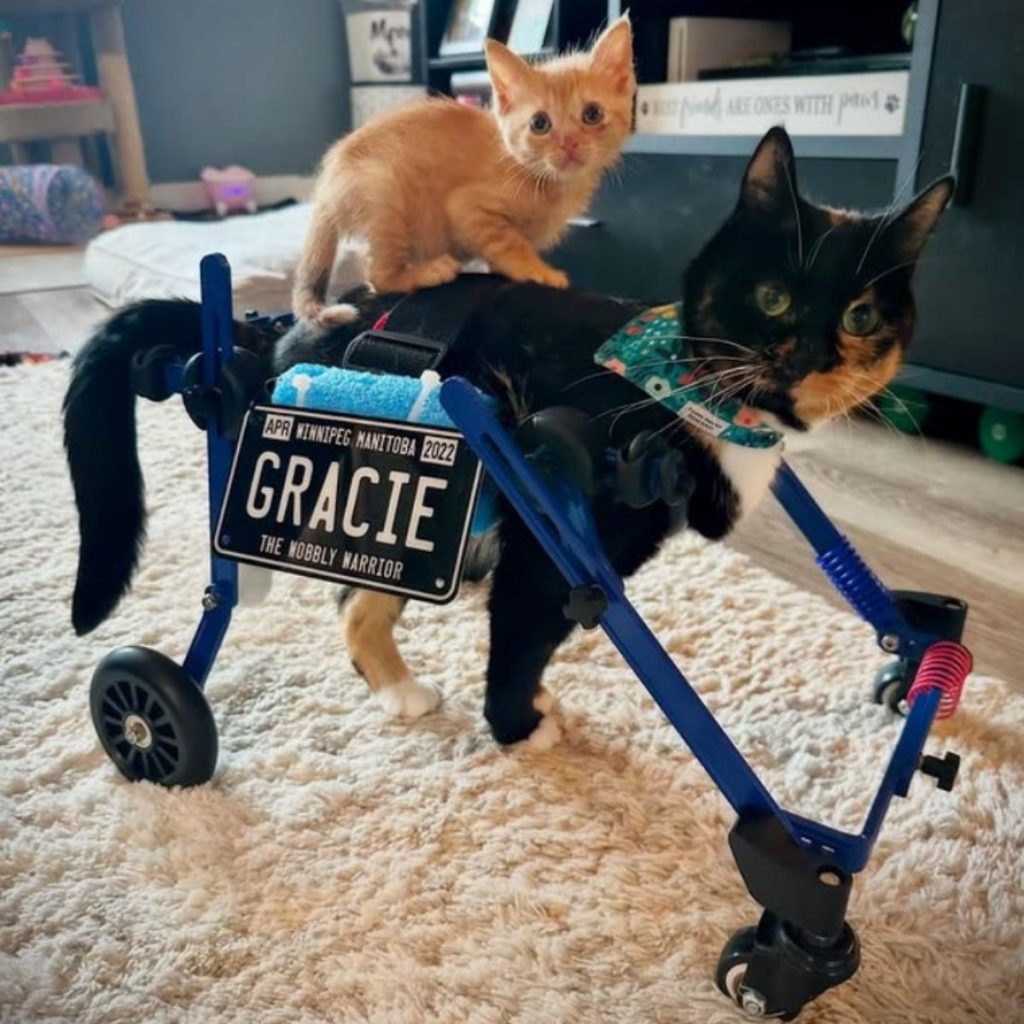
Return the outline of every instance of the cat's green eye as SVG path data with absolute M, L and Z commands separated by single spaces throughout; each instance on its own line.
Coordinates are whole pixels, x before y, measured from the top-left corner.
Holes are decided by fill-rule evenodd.
M 604 117 L 604 112 L 600 105 L 593 103 L 588 103 L 583 107 L 582 118 L 584 124 L 591 126 L 595 126 L 601 123 Z
M 850 304 L 843 313 L 841 321 L 842 328 L 846 333 L 857 336 L 865 336 L 870 334 L 878 328 L 881 322 L 881 316 L 877 308 L 873 303 L 865 301 L 859 301 Z
M 537 135 L 545 135 L 551 130 L 552 124 L 550 117 L 545 112 L 541 111 L 534 114 L 530 121 L 530 127 L 532 132 Z
M 792 301 L 790 294 L 782 285 L 772 282 L 765 282 L 756 286 L 754 294 L 756 303 L 761 311 L 766 315 L 773 318 L 781 316 L 790 308 Z

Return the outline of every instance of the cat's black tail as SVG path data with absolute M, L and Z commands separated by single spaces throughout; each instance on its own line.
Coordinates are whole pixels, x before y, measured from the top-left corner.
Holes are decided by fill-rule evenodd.
M 199 304 L 184 300 L 154 300 L 135 304 L 114 315 L 87 343 L 74 360 L 71 382 L 64 400 L 64 440 L 79 517 L 80 545 L 77 575 L 72 604 L 72 622 L 77 635 L 88 633 L 108 617 L 129 587 L 145 535 L 144 487 L 137 451 L 132 365 L 136 356 L 159 346 L 171 346 L 185 358 L 201 349 L 201 320 Z M 236 342 L 265 355 L 265 338 L 253 328 L 236 324 Z

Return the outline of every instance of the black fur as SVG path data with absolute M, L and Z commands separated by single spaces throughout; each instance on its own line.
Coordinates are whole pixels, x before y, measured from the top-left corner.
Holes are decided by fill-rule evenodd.
M 803 431 L 809 426 L 794 408 L 793 387 L 811 373 L 828 373 L 840 366 L 839 327 L 843 311 L 870 286 L 883 322 L 878 330 L 858 343 L 868 364 L 883 357 L 893 347 L 906 348 L 914 326 L 914 304 L 910 286 L 915 262 L 952 190 L 953 180 L 947 177 L 933 183 L 897 213 L 863 216 L 819 207 L 800 196 L 792 147 L 783 129 L 772 129 L 759 145 L 748 166 L 739 201 L 732 215 L 687 268 L 683 284 L 686 332 L 694 338 L 693 353 L 708 358 L 714 370 L 716 357 L 735 357 L 739 352 L 736 343 L 746 347 L 751 367 L 758 371 L 757 385 L 738 388 L 735 396 L 777 415 L 787 426 Z M 792 307 L 783 317 L 769 317 L 754 302 L 755 287 L 762 282 L 779 282 L 792 297 Z
M 72 380 L 64 400 L 64 439 L 79 517 L 80 543 L 79 563 L 72 605 L 72 622 L 77 635 L 88 633 L 108 617 L 128 588 L 145 535 L 144 487 L 137 452 L 131 369 L 135 355 L 166 344 L 186 356 L 199 350 L 201 333 L 199 306 L 187 301 L 163 300 L 138 303 L 113 316 L 88 342 L 74 360 Z M 238 330 L 258 350 L 267 348 L 251 330 L 240 324 Z
M 622 448 L 642 430 L 657 430 L 681 451 L 696 485 L 687 512 L 687 524 L 711 540 L 723 537 L 735 525 L 739 498 L 708 447 L 679 427 L 679 421 L 661 405 L 647 401 L 632 383 L 593 365 L 594 349 L 640 311 L 636 305 L 586 293 L 493 279 L 488 300 L 468 319 L 441 370 L 465 376 L 499 400 L 499 416 L 512 427 L 534 411 L 566 404 L 587 413 L 603 446 Z M 133 353 L 169 342 L 191 352 L 199 348 L 199 316 L 194 303 L 145 303 L 118 315 L 90 341 L 77 360 L 65 407 L 66 442 L 80 515 L 82 543 L 73 610 L 75 630 L 86 632 L 107 617 L 130 582 L 144 526 L 142 483 L 136 455 L 130 364 Z M 747 292 L 759 273 L 785 274 L 795 293 L 804 287 L 801 268 L 789 266 L 796 250 L 797 208 L 806 247 L 822 233 L 821 212 L 797 197 L 789 142 L 782 131 L 771 132 L 751 162 L 738 208 L 685 275 L 685 326 L 689 335 L 740 338 L 760 358 L 771 354 L 771 328 L 751 317 Z M 474 555 L 467 575 L 477 579 L 493 567 L 490 603 L 491 637 L 484 712 L 498 741 L 508 743 L 526 738 L 541 718 L 533 704 L 547 661 L 572 628 L 561 612 L 569 597 L 566 584 L 517 516 L 507 513 L 499 524 L 497 546 L 491 537 Z M 824 293 L 829 314 L 801 329 L 792 372 L 779 372 L 778 386 L 745 397 L 801 427 L 787 396 L 789 385 L 811 370 L 826 368 L 834 357 L 826 341 L 840 303 L 848 302 L 850 254 L 867 246 L 863 227 L 820 245 L 812 291 Z M 593 514 L 608 558 L 624 577 L 638 569 L 683 522 L 661 502 L 638 511 L 621 503 L 604 488 L 593 499 Z M 268 377 L 302 361 L 338 366 L 349 342 L 395 304 L 395 298 L 359 291 L 343 298 L 359 307 L 360 321 L 321 335 L 301 324 L 271 346 L 263 337 L 239 339 L 266 356 Z M 882 239 L 878 259 L 892 259 L 901 244 L 908 259 L 916 258 L 914 227 L 904 219 L 867 221 Z M 464 279 L 419 294 L 423 310 L 450 301 L 455 290 L 467 286 Z M 733 353 L 727 345 L 702 341 L 709 356 Z M 905 289 L 910 276 L 894 270 L 894 289 Z M 919 231 L 921 244 L 939 211 Z M 873 255 L 864 273 L 880 273 Z

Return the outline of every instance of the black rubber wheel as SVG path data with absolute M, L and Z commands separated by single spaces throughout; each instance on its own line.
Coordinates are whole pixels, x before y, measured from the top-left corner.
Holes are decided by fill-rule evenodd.
M 210 780 L 216 764 L 218 744 L 215 724 L 208 704 L 200 688 L 178 664 L 157 651 L 137 646 L 116 648 L 101 661 L 93 675 L 90 692 L 90 705 L 93 723 L 104 750 L 121 773 L 131 781 L 146 780 L 165 786 L 194 786 Z
M 873 695 L 874 702 L 883 705 L 896 714 L 905 717 L 908 711 L 906 699 L 915 674 L 915 669 L 903 659 L 898 659 L 883 667 L 875 676 Z
M 754 953 L 757 931 L 756 927 L 751 926 L 739 930 L 732 935 L 724 947 L 718 961 L 715 974 L 715 982 L 720 992 L 724 995 L 746 1015 L 753 1017 L 764 1017 L 760 1011 L 745 1007 L 741 990 L 748 966 Z M 773 1019 L 783 1021 L 794 1021 L 799 1014 L 801 1008 L 778 1015 L 773 1015 Z
M 720 955 L 715 975 L 715 982 L 720 991 L 738 1006 L 740 1005 L 739 987 L 743 979 L 754 950 L 756 934 L 756 927 L 746 927 L 734 933 L 727 942 Z

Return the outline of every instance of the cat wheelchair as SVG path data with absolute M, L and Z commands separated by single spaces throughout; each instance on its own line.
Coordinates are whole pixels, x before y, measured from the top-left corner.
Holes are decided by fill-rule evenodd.
M 933 721 L 954 713 L 971 666 L 971 655 L 960 642 L 968 608 L 961 600 L 939 595 L 886 590 L 784 462 L 771 486 L 774 494 L 816 553 L 816 561 L 843 597 L 875 631 L 880 647 L 897 658 L 884 677 L 885 693 L 899 692 L 907 714 L 860 833 L 843 832 L 786 810 L 772 796 L 626 597 L 622 580 L 605 556 L 591 518 L 586 493 L 593 483 L 594 458 L 567 413 L 549 409 L 515 437 L 499 424 L 488 402 L 467 381 L 453 376 L 440 385 L 440 402 L 482 468 L 561 572 L 571 590 L 564 614 L 584 628 L 602 627 L 737 814 L 728 841 L 742 879 L 762 913 L 757 924 L 733 933 L 721 952 L 715 978 L 718 988 L 748 1016 L 793 1020 L 807 1003 L 853 976 L 860 964 L 860 941 L 845 916 L 854 876 L 865 868 L 894 795 L 904 797 L 917 770 L 935 779 L 940 790 L 952 790 L 960 764 L 956 754 L 933 757 L 922 753 Z M 217 535 L 244 419 L 255 410 L 264 381 L 250 353 L 233 348 L 230 270 L 223 256 L 207 256 L 201 265 L 203 348 L 185 364 L 170 350 L 155 350 L 134 368 L 135 393 L 156 401 L 180 394 L 190 416 L 206 433 L 212 546 L 210 583 L 202 598 L 202 615 L 182 665 L 145 647 L 117 647 L 94 670 L 90 699 L 94 724 L 105 751 L 123 775 L 168 786 L 202 784 L 212 776 L 217 758 L 217 733 L 203 690 L 239 599 L 239 562 L 218 552 Z M 680 504 L 688 498 L 687 481 L 668 450 L 619 452 L 616 471 L 621 500 L 642 504 L 657 500 Z

